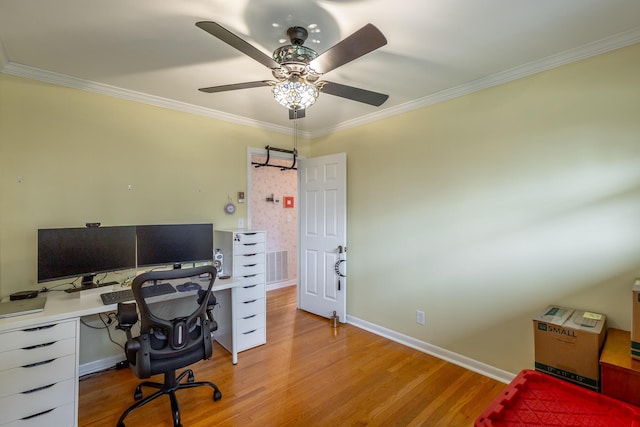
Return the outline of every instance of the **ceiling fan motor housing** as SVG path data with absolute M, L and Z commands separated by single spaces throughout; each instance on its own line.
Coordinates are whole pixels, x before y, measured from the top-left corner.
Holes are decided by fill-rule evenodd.
M 302 46 L 308 37 L 308 31 L 303 27 L 297 26 L 293 26 L 295 27 L 290 27 L 287 31 L 287 35 L 291 41 L 292 45 Z

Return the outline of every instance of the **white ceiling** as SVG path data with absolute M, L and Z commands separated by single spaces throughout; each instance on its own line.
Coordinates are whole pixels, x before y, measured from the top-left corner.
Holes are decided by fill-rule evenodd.
M 318 41 L 305 44 L 321 53 L 369 22 L 381 29 L 389 44 L 325 75 L 327 80 L 391 95 L 380 108 L 322 93 L 315 105 L 307 109 L 307 117 L 299 120 L 298 129 L 309 136 L 316 136 L 410 110 L 467 93 L 640 41 L 640 0 L 296 0 L 0 0 L 0 67 L 3 72 L 131 99 L 287 133 L 293 127 L 286 110 L 273 100 L 268 86 L 213 94 L 200 93 L 197 88 L 250 81 L 273 79 L 270 70 L 195 26 L 196 21 L 216 21 L 268 55 L 283 42 L 279 42 L 289 26 L 317 24 L 321 31 L 310 36 Z

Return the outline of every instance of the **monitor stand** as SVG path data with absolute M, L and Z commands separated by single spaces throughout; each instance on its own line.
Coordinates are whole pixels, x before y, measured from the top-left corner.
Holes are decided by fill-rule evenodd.
M 95 283 L 94 280 L 96 274 L 91 275 L 86 275 L 82 277 L 81 285 L 80 290 L 85 290 L 97 288 L 114 285 L 119 283 L 115 281 Z
M 81 284 L 81 290 L 92 289 L 98 287 L 98 284 L 94 283 L 94 279 L 96 275 L 97 274 L 90 274 L 82 277 Z

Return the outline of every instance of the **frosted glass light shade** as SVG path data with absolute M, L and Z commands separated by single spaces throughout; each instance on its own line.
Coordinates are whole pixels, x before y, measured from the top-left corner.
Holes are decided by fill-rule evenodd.
M 279 104 L 291 110 L 301 109 L 305 109 L 314 104 L 319 94 L 318 89 L 312 84 L 302 81 L 284 81 L 276 84 L 272 87 L 272 90 L 274 97 Z

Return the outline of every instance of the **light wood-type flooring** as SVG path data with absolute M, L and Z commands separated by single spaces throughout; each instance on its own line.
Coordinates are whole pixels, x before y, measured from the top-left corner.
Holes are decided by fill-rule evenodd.
M 218 402 L 213 402 L 211 389 L 202 387 L 178 391 L 183 427 L 244 426 L 472 426 L 475 419 L 504 388 L 504 384 L 348 324 L 332 329 L 328 320 L 296 309 L 296 288 L 292 286 L 267 292 L 267 344 L 241 353 L 237 366 L 232 364 L 230 354 L 215 343 L 213 358 L 193 365 L 196 380 L 210 380 L 218 385 L 224 397 Z M 85 377 L 80 381 L 79 426 L 114 426 L 121 413 L 133 402 L 133 391 L 139 381 L 128 368 L 103 372 Z M 129 414 L 126 420 L 126 427 L 172 427 L 169 398 L 163 396 Z

